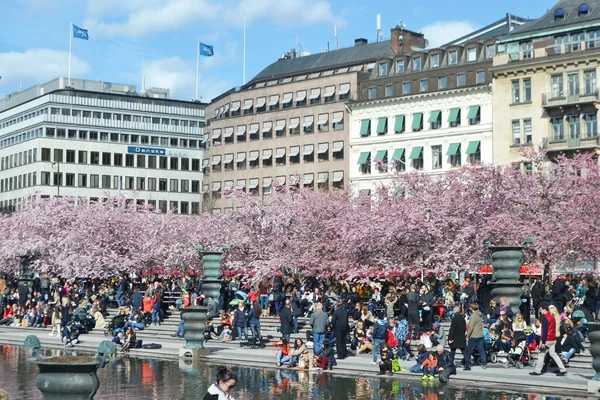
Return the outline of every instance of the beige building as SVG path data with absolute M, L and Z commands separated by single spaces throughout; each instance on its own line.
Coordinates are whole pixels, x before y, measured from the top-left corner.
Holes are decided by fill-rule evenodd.
M 246 85 L 232 90 L 213 100 L 207 108 L 208 124 L 205 130 L 205 140 L 211 141 L 203 163 L 205 175 L 203 209 L 218 212 L 234 209 L 235 205 L 231 194 L 233 189 L 244 190 L 257 196 L 269 196 L 277 185 L 294 186 L 299 185 L 325 190 L 343 188 L 348 182 L 348 118 L 346 102 L 357 99 L 359 82 L 370 77 L 379 59 L 391 59 L 402 50 L 403 45 L 396 30 L 392 28 L 392 39 L 370 44 L 364 39 L 357 39 L 353 47 L 297 58 L 294 51 L 286 54 L 279 60 L 267 67 Z
M 551 159 L 560 153 L 571 154 L 577 151 L 599 151 L 597 115 L 598 93 L 597 75 L 600 58 L 600 0 L 589 1 L 561 0 L 540 18 L 515 29 L 507 36 L 498 41 L 498 55 L 494 57 L 493 110 L 493 124 L 494 160 L 497 165 L 521 161 L 520 147 L 531 145 L 545 147 Z M 525 164 L 524 169 L 532 168 L 530 164 Z

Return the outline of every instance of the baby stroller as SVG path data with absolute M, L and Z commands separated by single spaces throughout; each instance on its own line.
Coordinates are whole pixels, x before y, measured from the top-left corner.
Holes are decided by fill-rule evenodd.
M 484 349 L 486 357 L 487 362 L 496 363 L 497 361 L 497 349 L 496 338 L 490 337 L 490 343 L 484 343 Z M 473 360 L 476 364 L 481 365 L 481 361 L 479 353 L 479 349 L 475 348 L 472 356 Z
M 518 344 L 509 351 L 505 360 L 503 360 L 503 364 L 504 368 L 509 368 L 514 365 L 517 369 L 522 369 L 524 365 L 535 366 L 535 363 L 530 353 L 527 340 L 521 340 Z
M 125 315 L 120 315 L 118 314 L 113 317 L 107 325 L 104 331 L 104 335 L 107 336 L 111 335 L 113 338 L 118 333 L 117 329 L 122 330 L 125 324 Z

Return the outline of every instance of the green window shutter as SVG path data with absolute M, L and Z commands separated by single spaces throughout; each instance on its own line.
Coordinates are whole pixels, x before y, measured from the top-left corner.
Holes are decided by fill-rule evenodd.
M 431 123 L 433 123 L 437 121 L 440 115 L 440 111 L 432 111 L 429 118 L 428 122 Z
M 422 120 L 423 114 L 421 113 L 415 113 L 413 116 L 412 126 L 412 130 L 420 130 L 422 127 Z
M 395 149 L 393 154 L 392 157 L 392 161 L 394 161 L 401 160 L 404 154 L 405 149 L 401 148 L 402 149 Z
M 362 152 L 359 157 L 358 162 L 359 165 L 361 165 L 365 164 L 370 156 L 370 152 Z
M 377 130 L 377 134 L 380 135 L 385 134 L 387 130 L 387 117 L 382 117 L 378 119 Z
M 387 150 L 378 150 L 375 157 L 375 161 L 381 161 L 385 158 L 387 154 Z
M 404 131 L 405 130 L 404 125 L 404 115 L 398 115 L 395 117 L 395 121 L 394 132 L 396 133 L 400 133 Z
M 360 135 L 364 137 L 365 136 L 369 136 L 370 134 L 370 120 L 362 120 L 361 122 Z
M 467 148 L 466 154 L 472 154 L 476 153 L 480 146 L 480 141 L 470 141 Z
M 476 105 L 472 106 L 470 106 L 468 113 L 467 119 L 475 119 L 479 113 L 480 109 L 480 106 Z
M 460 113 L 460 108 L 453 108 L 452 110 L 451 108 L 449 115 L 448 122 L 456 122 Z
M 423 148 L 422 146 L 417 146 L 419 147 L 413 147 L 411 151 L 409 159 L 414 160 L 420 158 Z
M 449 145 L 447 153 L 448 156 L 452 156 L 456 155 L 459 151 L 460 147 L 460 143 L 453 143 Z

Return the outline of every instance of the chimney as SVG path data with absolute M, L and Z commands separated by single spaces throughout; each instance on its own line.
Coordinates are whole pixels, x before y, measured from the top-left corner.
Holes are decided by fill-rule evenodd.
M 402 28 L 399 26 L 395 26 L 397 27 L 391 29 L 391 47 L 392 51 L 396 54 L 405 53 L 409 53 L 413 47 L 420 48 L 425 48 L 425 41 L 424 34 L 410 31 Z
M 296 49 L 292 48 L 289 53 L 291 59 L 292 57 L 292 59 L 296 58 Z
M 368 40 L 364 38 L 359 38 L 355 39 L 355 47 L 357 46 L 364 45 L 368 43 Z

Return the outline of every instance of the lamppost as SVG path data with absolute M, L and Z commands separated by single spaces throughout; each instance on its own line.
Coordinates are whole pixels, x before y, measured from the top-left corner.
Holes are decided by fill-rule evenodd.
M 57 168 L 57 172 L 58 178 L 55 183 L 57 186 L 57 197 L 60 197 L 60 186 L 62 178 L 60 171 L 60 162 L 58 161 L 56 161 L 51 163 L 52 167 L 56 166 Z

